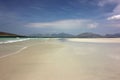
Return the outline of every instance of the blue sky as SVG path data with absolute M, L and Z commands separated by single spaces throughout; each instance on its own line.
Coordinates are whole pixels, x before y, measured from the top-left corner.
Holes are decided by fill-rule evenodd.
M 77 34 L 84 32 L 93 32 L 102 34 L 111 33 L 116 33 L 120 32 L 120 0 L 0 0 L 0 31 L 2 31 L 20 34 L 25 34 L 44 33 L 59 33 L 64 32 L 68 33 Z

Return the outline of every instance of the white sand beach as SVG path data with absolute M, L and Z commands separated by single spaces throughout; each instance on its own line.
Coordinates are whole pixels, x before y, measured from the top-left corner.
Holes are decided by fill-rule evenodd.
M 0 80 L 120 80 L 120 45 L 118 44 L 95 44 L 89 43 L 85 44 L 83 43 L 81 44 L 77 43 L 77 45 L 71 42 L 63 42 L 56 39 L 52 39 L 44 40 L 42 41 L 38 39 L 38 40 L 27 41 L 18 43 L 5 44 L 8 46 L 13 45 L 15 46 L 19 44 L 20 49 L 16 49 L 16 54 L 10 55 L 2 58 L 0 58 Z M 79 39 L 68 39 L 71 41 L 75 40 L 75 41 Z M 84 39 L 85 40 L 82 39 L 81 41 L 85 41 L 83 40 L 89 41 L 90 40 Z M 0 52 L 0 53 L 4 53 L 5 51 L 0 50 L 3 52 Z M 14 47 L 9 47 L 12 49 L 14 49 Z M 96 42 L 99 41 L 94 39 Z M 90 39 L 91 41 L 92 43 L 92 39 Z M 6 48 L 7 51 L 7 49 L 5 46 L 4 49 Z M 7 54 L 8 55 L 8 52 L 6 52 Z M 115 57 L 116 55 L 117 57 L 117 58 Z M 1 49 L 3 48 L 2 46 Z
M 69 41 L 80 42 L 86 42 L 99 43 L 120 43 L 120 38 L 72 38 L 68 39 Z

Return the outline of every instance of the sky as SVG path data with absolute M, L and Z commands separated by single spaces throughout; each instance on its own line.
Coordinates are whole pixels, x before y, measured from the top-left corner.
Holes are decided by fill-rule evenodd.
M 95 33 L 104 34 L 120 33 L 120 0 L 0 0 L 0 31 L 26 35 L 27 34 L 47 33 L 60 33 L 65 32 L 63 33 L 79 34 L 85 32 L 91 32 Z

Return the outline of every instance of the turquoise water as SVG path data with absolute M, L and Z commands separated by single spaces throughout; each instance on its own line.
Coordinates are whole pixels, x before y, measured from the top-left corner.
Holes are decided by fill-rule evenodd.
M 0 38 L 0 44 L 10 43 L 17 42 L 27 40 L 30 38 Z
M 43 43 L 47 41 L 48 40 L 50 39 L 48 38 L 0 38 L 0 57 L 6 55 L 13 53 L 14 53 L 25 47 L 27 47 L 41 43 Z
M 18 40 L 18 38 L 0 38 L 0 42 L 12 40 Z

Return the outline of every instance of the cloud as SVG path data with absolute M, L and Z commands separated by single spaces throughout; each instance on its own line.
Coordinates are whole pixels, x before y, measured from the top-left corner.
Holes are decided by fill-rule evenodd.
M 98 5 L 98 6 L 103 7 L 107 4 L 116 3 L 118 1 L 116 0 L 99 0 Z
M 114 9 L 112 14 L 120 14 L 120 1 L 119 3 Z
M 118 22 L 109 22 L 109 23 L 104 26 L 106 26 L 110 28 L 110 27 L 114 28 L 120 28 L 120 23 Z M 118 30 L 119 30 L 120 29 L 118 29 Z
M 114 24 L 109 25 L 112 27 L 120 28 L 120 23 L 116 23 Z
M 87 27 L 92 29 L 93 28 L 97 28 L 98 24 L 99 23 L 92 23 L 88 25 L 90 27 Z
M 116 5 L 115 8 L 114 8 L 112 13 L 110 14 L 120 14 L 120 0 L 101 0 L 98 2 L 98 6 L 103 7 L 107 5 L 108 4 L 115 4 Z
M 66 20 L 62 20 L 49 22 L 45 22 L 33 23 L 29 23 L 24 26 L 30 27 L 43 28 L 52 27 L 53 28 L 66 29 L 78 28 L 82 28 L 86 27 L 87 28 L 95 28 L 99 25 L 97 23 L 92 20 L 76 19 L 70 19 Z
M 120 0 L 100 0 L 98 4 L 98 6 L 103 7 L 104 7 L 108 4 L 115 4 L 115 6 L 113 10 L 112 11 L 112 12 L 107 13 L 107 17 L 108 15 L 107 20 L 120 20 Z
M 115 16 L 108 17 L 107 20 L 120 20 L 120 15 L 113 15 Z

